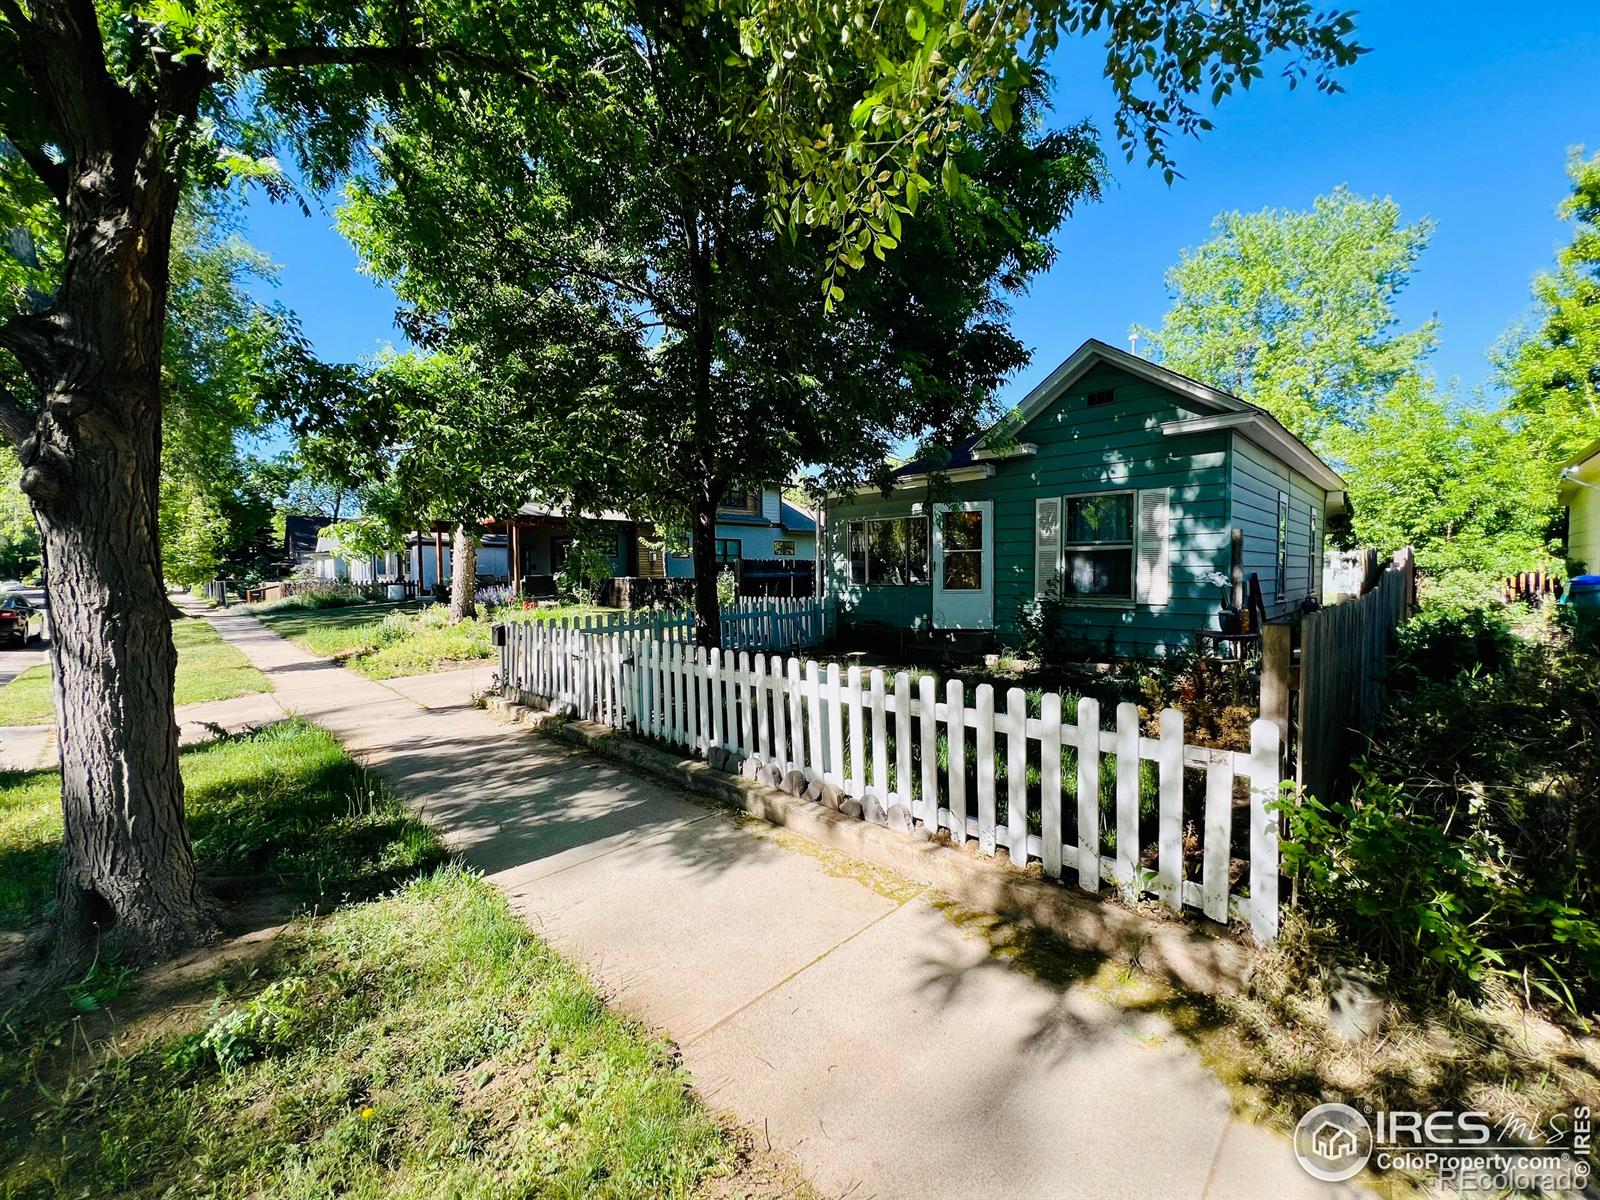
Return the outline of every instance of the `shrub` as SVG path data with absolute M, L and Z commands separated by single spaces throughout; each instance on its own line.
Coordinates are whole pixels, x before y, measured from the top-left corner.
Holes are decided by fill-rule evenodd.
M 592 544 L 578 540 L 569 545 L 560 571 L 556 574 L 555 581 L 560 593 L 578 603 L 588 605 L 593 604 L 601 584 L 613 574 L 611 560 Z
M 1387 975 L 1396 990 L 1421 998 L 1475 992 L 1487 974 L 1504 975 L 1523 993 L 1578 1012 L 1600 1000 L 1600 790 L 1600 694 L 1592 664 L 1561 620 L 1518 630 L 1498 611 L 1434 595 L 1402 632 L 1385 708 L 1359 767 L 1351 801 L 1332 807 L 1307 797 L 1287 806 L 1291 838 L 1283 852 L 1300 900 L 1313 918 L 1335 925 L 1347 950 Z

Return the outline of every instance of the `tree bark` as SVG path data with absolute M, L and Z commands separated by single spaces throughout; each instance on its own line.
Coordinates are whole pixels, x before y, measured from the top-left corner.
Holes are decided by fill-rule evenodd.
M 160 368 L 175 182 L 155 180 L 134 199 L 87 188 L 73 190 L 64 280 L 55 311 L 77 335 L 51 364 L 35 432 L 22 446 L 22 486 L 35 506 L 50 565 L 51 652 L 61 769 L 64 831 L 57 887 L 56 948 L 64 965 L 96 952 L 146 959 L 167 957 L 207 937 L 213 925 L 197 887 L 185 815 L 173 705 L 176 658 L 162 574 L 158 528 L 161 431 Z
M 176 154 L 190 130 L 207 77 L 204 59 L 164 59 L 154 88 L 132 90 L 111 75 L 93 5 L 36 0 L 27 19 L 7 19 L 23 64 L 41 98 L 64 161 L 46 174 L 63 218 L 63 258 L 59 287 L 49 307 L 0 324 L 0 345 L 14 353 L 35 388 L 36 407 L 8 402 L 0 418 L 22 462 L 21 488 L 33 503 L 50 566 L 51 642 L 64 823 L 54 924 L 57 970 L 66 970 L 92 953 L 147 959 L 169 956 L 208 936 L 211 912 L 197 889 L 185 815 L 173 705 L 175 657 L 162 574 L 157 517 L 161 442 L 160 376 L 173 223 L 179 198 Z
M 468 619 L 476 615 L 476 560 L 477 538 L 462 524 L 458 524 L 454 532 L 451 565 L 452 569 L 449 616 L 452 622 Z
M 691 546 L 694 581 L 693 596 L 696 645 L 708 648 L 721 648 L 720 606 L 717 585 L 719 571 L 716 556 L 716 516 L 721 496 L 711 495 L 709 489 L 694 501 L 691 512 Z

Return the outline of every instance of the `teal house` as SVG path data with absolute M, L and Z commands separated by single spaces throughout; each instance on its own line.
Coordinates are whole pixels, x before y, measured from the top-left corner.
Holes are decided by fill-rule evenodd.
M 1229 576 L 1235 558 L 1233 530 L 1240 530 L 1242 569 L 1259 577 L 1269 619 L 1287 615 L 1320 594 L 1324 531 L 1329 517 L 1345 506 L 1345 486 L 1339 475 L 1268 413 L 1224 392 L 1096 340 L 1086 341 L 997 426 L 957 446 L 941 465 L 913 461 L 897 470 L 889 494 L 874 486 L 828 498 L 822 532 L 825 600 L 838 633 L 989 631 L 1000 645 L 1016 643 L 1024 610 L 1048 594 L 1060 594 L 1063 632 L 1091 653 L 1159 655 L 1194 646 L 1197 631 L 1218 629 L 1224 593 L 1215 576 Z

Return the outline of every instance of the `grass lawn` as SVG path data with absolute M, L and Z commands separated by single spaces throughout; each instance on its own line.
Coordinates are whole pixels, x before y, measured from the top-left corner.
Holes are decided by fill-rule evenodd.
M 197 618 L 174 621 L 173 634 L 178 656 L 175 684 L 175 704 L 181 705 L 232 698 L 271 690 L 271 684 L 237 649 L 227 644 L 210 624 Z M 44 663 L 24 671 L 0 689 L 0 725 L 48 724 L 54 717 L 51 667 Z
M 491 640 L 492 619 L 481 617 L 451 625 L 446 606 L 366 604 L 332 608 L 305 608 L 277 601 L 251 609 L 268 627 L 316 654 L 330 657 L 368 677 L 378 679 L 425 673 L 495 656 Z M 510 613 L 516 620 L 553 620 L 595 614 L 612 610 L 574 605 Z
M 323 916 L 301 918 L 267 941 L 237 944 L 181 970 L 159 968 L 140 977 L 102 962 L 82 982 L 21 1011 L 0 1014 L 0 1195 L 365 1197 L 660 1196 L 695 1194 L 741 1170 L 739 1141 L 698 1103 L 670 1045 L 611 1013 L 583 976 L 517 921 L 496 889 L 462 868 L 446 865 L 434 835 L 373 784 L 324 732 L 296 721 L 184 753 L 198 857 L 208 872 L 259 872 L 266 886 L 279 882 Z M 6 880 L 5 923 L 13 928 L 43 906 L 57 829 L 43 811 L 54 776 L 0 780 L 0 880 Z
M 445 861 L 433 833 L 386 795 L 325 730 L 290 720 L 245 737 L 227 739 L 183 751 L 181 761 L 190 831 L 199 871 L 210 876 L 262 876 L 302 905 L 319 907 L 378 894 L 419 869 Z M 55 865 L 61 830 L 58 772 L 0 773 L 0 930 L 22 930 L 38 919 L 53 899 Z

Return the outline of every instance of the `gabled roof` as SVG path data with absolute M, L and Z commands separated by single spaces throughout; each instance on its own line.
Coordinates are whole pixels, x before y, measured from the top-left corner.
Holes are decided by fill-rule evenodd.
M 1596 439 L 1582 450 L 1574 457 L 1562 465 L 1564 469 L 1584 465 L 1590 460 L 1600 456 L 1600 439 Z
M 1096 366 L 1105 364 L 1142 378 L 1193 401 L 1212 414 L 1165 423 L 1161 428 L 1164 435 L 1171 436 L 1231 428 L 1330 492 L 1344 492 L 1347 486 L 1340 476 L 1266 410 L 1230 394 L 1091 337 L 1031 391 L 1014 411 L 977 439 L 971 452 L 981 459 L 989 439 L 997 439 L 992 456 L 1031 452 L 1031 448 L 1021 444 L 1011 451 L 996 438 L 1000 433 L 1019 433 Z
M 787 532 L 815 534 L 816 530 L 815 520 L 812 516 L 786 500 L 780 500 L 780 527 Z

